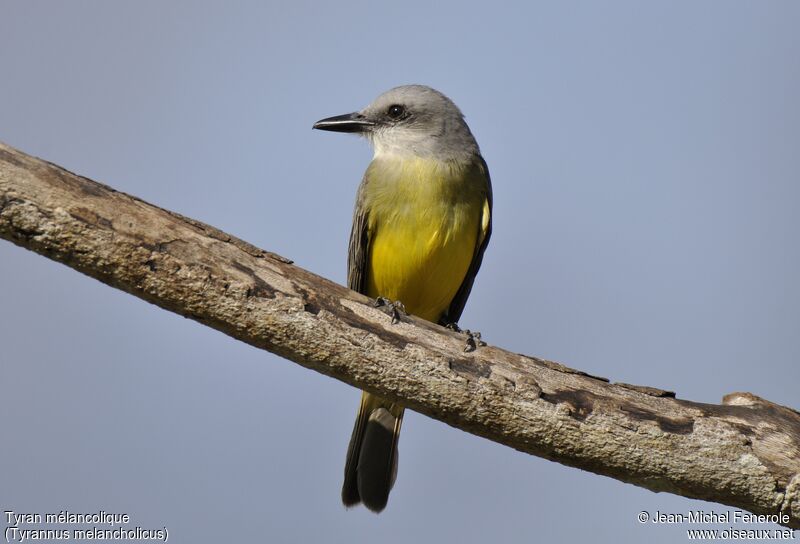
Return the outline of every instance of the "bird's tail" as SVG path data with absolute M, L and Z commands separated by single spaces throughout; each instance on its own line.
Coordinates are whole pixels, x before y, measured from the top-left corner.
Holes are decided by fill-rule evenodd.
M 342 492 L 342 501 L 348 508 L 361 502 L 369 509 L 375 512 L 383 511 L 387 503 L 389 493 L 394 483 L 397 470 L 397 444 L 403 416 L 404 408 L 383 398 L 362 391 L 361 402 L 348 449 L 347 454 Z

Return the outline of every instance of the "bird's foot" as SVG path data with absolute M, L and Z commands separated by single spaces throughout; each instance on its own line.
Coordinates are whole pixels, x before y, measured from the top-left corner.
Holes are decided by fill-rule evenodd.
M 449 322 L 444 324 L 445 328 L 446 328 L 457 333 L 461 333 L 463 332 L 461 328 L 459 327 L 457 323 L 453 322 Z
M 466 352 L 470 352 L 474 351 L 479 347 L 483 347 L 487 345 L 487 343 L 481 339 L 481 334 L 478 330 L 474 332 L 467 329 L 460 331 L 467 336 L 466 343 L 464 350 Z
M 481 339 L 481 333 L 477 331 L 473 332 L 467 329 L 461 329 L 456 323 L 452 322 L 446 324 L 445 327 L 455 332 L 466 336 L 466 344 L 463 352 L 470 352 L 474 351 L 479 347 L 487 346 L 487 343 Z
M 392 324 L 396 324 L 400 322 L 403 316 L 407 316 L 408 314 L 402 302 L 398 301 L 392 301 L 385 297 L 378 297 L 375 301 L 375 307 L 383 307 L 385 312 L 392 317 Z

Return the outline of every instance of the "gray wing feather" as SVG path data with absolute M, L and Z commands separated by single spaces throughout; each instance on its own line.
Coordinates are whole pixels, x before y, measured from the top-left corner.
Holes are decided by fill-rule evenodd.
M 369 237 L 367 225 L 368 218 L 367 213 L 363 204 L 363 199 L 362 195 L 364 183 L 363 180 L 358 192 L 354 211 L 352 228 L 350 236 L 348 256 L 348 287 L 353 290 L 361 293 L 365 293 L 366 287 L 366 272 L 368 259 Z
M 483 256 L 490 239 L 492 230 L 492 190 L 491 181 L 487 165 L 482 157 L 479 157 L 480 160 L 478 166 L 482 171 L 486 181 L 487 198 L 489 211 L 489 220 L 485 232 L 479 233 L 480 243 L 476 248 L 474 255 L 467 273 L 460 287 L 444 315 L 439 320 L 442 325 L 456 324 L 460 318 L 465 306 L 473 285 L 475 278 L 482 263 Z M 483 238 L 480 237 L 483 233 Z

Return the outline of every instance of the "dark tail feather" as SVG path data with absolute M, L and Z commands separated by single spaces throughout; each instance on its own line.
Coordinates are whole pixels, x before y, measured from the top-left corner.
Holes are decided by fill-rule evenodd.
M 348 449 L 342 493 L 343 503 L 348 507 L 363 502 L 366 507 L 375 512 L 380 512 L 386 505 L 389 493 L 396 477 L 397 465 L 397 445 L 403 414 L 403 408 L 381 398 L 367 393 L 362 393 L 362 400 Z
M 354 506 L 362 502 L 358 489 L 357 466 L 365 429 L 370 412 L 368 408 L 369 400 L 367 393 L 362 392 L 361 402 L 348 447 L 344 475 L 344 481 L 342 489 L 342 501 L 346 507 Z
M 397 466 L 397 451 L 396 447 L 400 420 L 394 416 L 385 407 L 380 407 L 372 411 L 366 425 L 357 467 L 358 477 L 358 490 L 362 501 L 367 508 L 375 512 L 381 512 L 387 504 L 389 493 L 395 481 Z

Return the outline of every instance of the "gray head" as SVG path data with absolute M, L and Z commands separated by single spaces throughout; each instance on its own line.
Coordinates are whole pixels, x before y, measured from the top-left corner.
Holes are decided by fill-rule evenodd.
M 413 155 L 448 160 L 468 159 L 480 153 L 478 146 L 457 106 L 445 95 L 429 87 L 421 85 L 408 85 L 394 88 L 382 94 L 361 111 L 329 118 L 316 122 L 313 128 L 333 131 L 359 133 L 368 138 L 374 147 L 376 157 L 384 155 Z

